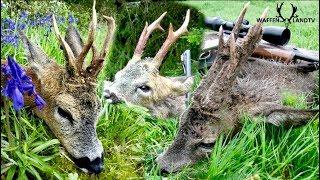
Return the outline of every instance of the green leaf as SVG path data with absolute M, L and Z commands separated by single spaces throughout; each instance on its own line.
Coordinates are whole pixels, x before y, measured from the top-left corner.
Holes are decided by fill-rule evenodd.
M 42 160 L 45 162 L 49 161 L 56 157 L 57 156 L 59 155 L 57 154 L 55 154 L 51 156 L 41 156 Z
M 15 134 L 16 138 L 20 140 L 20 126 L 17 121 L 19 120 L 15 120 L 14 123 Z
M 61 180 L 65 179 L 59 174 L 57 173 L 59 172 L 53 172 L 53 174 L 57 179 Z
M 30 123 L 27 119 L 23 118 L 21 118 L 22 122 L 26 124 L 28 127 L 34 131 L 36 131 L 36 128 L 30 124 Z
M 6 180 L 12 180 L 14 175 L 15 175 L 16 170 L 16 166 L 11 166 L 11 167 L 8 171 L 6 178 Z
M 76 173 L 69 173 L 68 176 L 68 180 L 77 180 L 78 178 L 78 174 Z
M 29 157 L 27 156 L 24 154 L 23 154 L 19 151 L 15 151 L 15 153 L 19 158 L 20 161 L 18 163 L 19 165 L 25 167 L 23 166 L 27 166 L 29 163 L 27 158 Z
M 25 154 L 28 153 L 28 147 L 26 142 L 24 143 L 23 144 L 23 151 Z
M 8 154 L 1 149 L 1 158 L 4 159 L 5 159 L 14 164 L 17 165 L 17 162 L 8 156 Z
M 33 175 L 34 175 L 34 177 L 38 180 L 42 180 L 41 176 L 39 174 L 35 168 L 31 166 L 29 166 L 27 170 L 29 172 Z
M 20 167 L 19 170 L 18 179 L 21 180 L 28 180 L 27 176 L 26 175 L 26 171 L 25 173 L 26 169 L 25 167 Z
M 31 151 L 31 152 L 36 153 L 41 151 L 53 145 L 58 144 L 60 143 L 58 139 L 54 139 L 50 140 L 39 146 L 38 146 Z
M 4 148 L 0 149 L 8 152 L 17 150 L 19 147 L 17 146 L 12 146 Z
M 2 165 L 1 166 L 1 174 L 3 174 L 9 170 L 12 166 L 13 165 L 15 164 L 10 162 Z

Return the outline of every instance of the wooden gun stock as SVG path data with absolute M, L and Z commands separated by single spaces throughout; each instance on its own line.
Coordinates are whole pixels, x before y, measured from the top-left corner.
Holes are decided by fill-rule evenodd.
M 317 51 L 313 51 L 304 49 L 297 48 L 293 46 L 280 46 L 261 41 L 251 56 L 257 58 L 263 58 L 269 60 L 274 60 L 279 61 L 286 64 L 290 63 L 294 63 L 311 64 L 319 66 L 319 55 Z M 216 32 L 210 32 L 205 35 L 205 39 L 202 45 L 203 52 L 210 52 L 210 56 L 206 53 L 201 54 L 200 59 L 206 59 L 205 63 L 209 64 L 208 63 L 208 58 L 214 59 L 215 55 L 215 51 L 218 47 L 219 42 L 218 33 Z M 227 40 L 229 35 L 225 34 L 224 39 Z M 236 40 L 238 41 L 242 41 L 242 37 Z
M 270 59 L 281 61 L 287 64 L 293 61 L 295 56 L 294 52 L 290 51 L 277 47 L 269 46 L 261 44 L 255 49 L 255 50 L 251 57 Z

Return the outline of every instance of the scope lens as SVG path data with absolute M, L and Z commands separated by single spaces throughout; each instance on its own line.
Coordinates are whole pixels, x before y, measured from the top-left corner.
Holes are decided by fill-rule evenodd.
M 262 39 L 270 43 L 278 45 L 284 45 L 288 43 L 290 39 L 290 36 L 291 34 L 289 29 L 282 27 L 271 26 L 267 26 L 263 28 L 263 35 Z

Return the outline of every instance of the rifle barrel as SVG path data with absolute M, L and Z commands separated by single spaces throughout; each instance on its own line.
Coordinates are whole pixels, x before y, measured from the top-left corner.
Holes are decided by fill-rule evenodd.
M 298 59 L 303 60 L 308 62 L 319 63 L 319 59 L 315 58 L 316 57 L 307 56 L 299 51 L 298 50 L 294 51 L 295 54 L 293 59 L 296 59 L 294 60 Z

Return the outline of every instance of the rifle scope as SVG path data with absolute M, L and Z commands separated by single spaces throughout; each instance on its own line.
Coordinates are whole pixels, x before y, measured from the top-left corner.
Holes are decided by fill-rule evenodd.
M 262 39 L 270 43 L 277 45 L 284 45 L 288 43 L 290 39 L 291 34 L 289 29 L 283 27 L 273 26 L 265 26 L 267 27 L 263 27 L 263 34 Z M 205 25 L 213 30 L 218 31 L 219 31 L 220 26 L 222 26 L 224 31 L 226 34 L 230 34 L 234 26 L 234 22 L 224 20 L 219 17 L 206 17 L 205 20 Z M 239 37 L 244 37 L 247 33 L 251 25 L 249 25 L 248 21 L 244 21 L 241 28 L 239 35 Z

